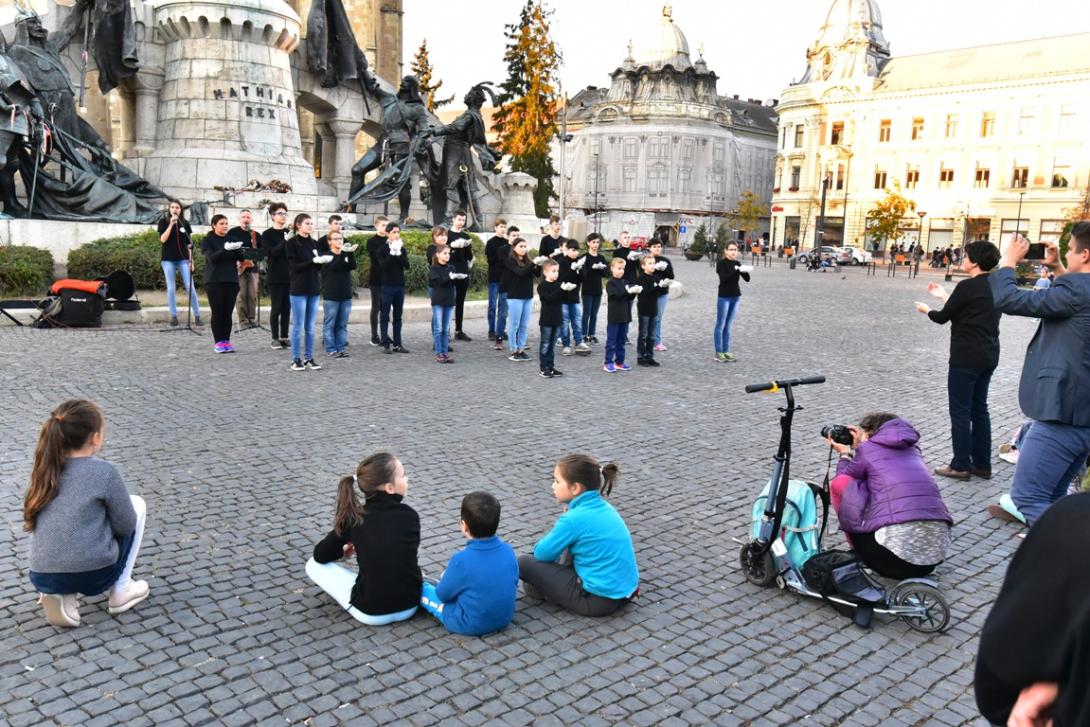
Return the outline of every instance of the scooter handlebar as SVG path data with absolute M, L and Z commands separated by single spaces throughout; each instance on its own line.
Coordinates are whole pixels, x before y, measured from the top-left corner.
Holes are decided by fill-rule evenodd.
M 745 385 L 745 393 L 755 393 L 765 391 L 775 391 L 785 387 L 793 387 L 803 385 L 824 383 L 826 379 L 823 375 L 803 378 L 784 380 L 776 380 L 771 382 Z

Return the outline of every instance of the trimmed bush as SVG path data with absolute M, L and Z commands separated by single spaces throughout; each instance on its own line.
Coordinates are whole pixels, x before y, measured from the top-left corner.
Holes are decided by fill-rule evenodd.
M 45 295 L 54 277 L 54 260 L 50 251 L 30 246 L 0 245 L 0 295 L 5 296 L 28 295 Z
M 146 232 L 123 236 L 99 239 L 83 245 L 69 253 L 68 270 L 70 278 L 91 279 L 106 276 L 117 270 L 126 271 L 133 279 L 135 286 L 138 290 L 165 289 L 165 281 L 161 266 L 161 246 L 158 233 L 153 229 Z M 192 237 L 194 246 L 194 278 L 198 288 L 203 287 L 203 275 L 204 257 L 199 250 L 202 236 L 195 233 Z

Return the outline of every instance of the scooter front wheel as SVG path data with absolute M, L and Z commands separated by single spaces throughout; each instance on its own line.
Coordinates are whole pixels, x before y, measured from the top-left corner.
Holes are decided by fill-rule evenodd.
M 762 551 L 756 542 L 751 542 L 742 546 L 739 558 L 740 566 L 747 581 L 761 587 L 768 587 L 774 582 L 777 575 L 773 555 L 767 550 Z
M 913 629 L 923 633 L 936 633 L 944 631 L 950 623 L 950 611 L 949 604 L 940 590 L 930 585 L 921 582 L 898 586 L 891 595 L 891 606 L 901 608 L 912 608 L 917 612 L 899 615 Z

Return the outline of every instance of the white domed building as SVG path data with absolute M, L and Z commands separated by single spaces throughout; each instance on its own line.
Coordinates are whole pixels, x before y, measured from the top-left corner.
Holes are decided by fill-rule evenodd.
M 661 234 L 673 244 L 690 242 L 697 225 L 706 222 L 711 230 L 724 223 L 723 215 L 737 206 L 739 196 L 748 189 L 764 202 L 769 203 L 776 149 L 775 104 L 718 95 L 716 74 L 708 68 L 700 53 L 694 63 L 686 36 L 673 20 L 670 5 L 665 6 L 654 33 L 629 45 L 628 55 L 612 74 L 609 88 L 587 87 L 569 100 L 565 119 L 573 140 L 567 145 L 561 191 L 569 235 L 578 236 L 596 229 L 612 240 L 624 229 L 637 238 Z M 745 232 L 755 239 L 769 226 L 765 219 L 760 229 Z

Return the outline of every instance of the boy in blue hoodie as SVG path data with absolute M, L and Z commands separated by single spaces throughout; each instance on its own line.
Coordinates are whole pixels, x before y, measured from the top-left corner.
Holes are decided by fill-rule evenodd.
M 434 585 L 424 582 L 421 604 L 452 633 L 477 636 L 504 629 L 511 621 L 515 611 L 516 589 L 519 578 L 519 568 L 513 549 L 496 535 L 500 517 L 500 502 L 489 493 L 478 491 L 464 496 L 461 505 L 461 531 L 469 540 L 465 548 L 453 555 L 439 583 Z

